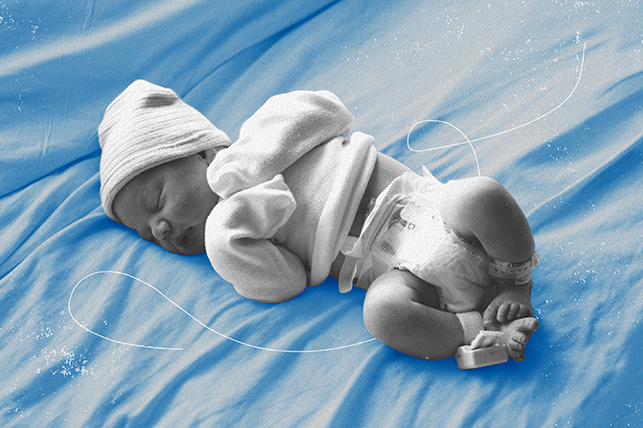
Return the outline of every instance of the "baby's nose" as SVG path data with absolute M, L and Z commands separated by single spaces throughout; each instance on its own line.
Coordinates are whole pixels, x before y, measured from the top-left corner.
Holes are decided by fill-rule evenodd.
M 164 220 L 161 220 L 152 225 L 151 230 L 153 235 L 157 241 L 162 242 L 168 239 L 170 232 L 170 226 L 168 222 Z

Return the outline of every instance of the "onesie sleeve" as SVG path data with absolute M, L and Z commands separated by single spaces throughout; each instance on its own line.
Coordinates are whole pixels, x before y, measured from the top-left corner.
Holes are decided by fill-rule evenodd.
M 229 198 L 218 203 L 210 214 L 206 224 L 206 252 L 213 267 L 222 278 L 233 285 L 237 292 L 243 296 L 260 302 L 275 303 L 293 298 L 305 289 L 307 282 L 307 275 L 304 265 L 298 257 L 283 246 L 274 243 L 269 240 L 288 219 L 295 209 L 296 203 L 290 190 L 283 180 L 283 176 L 277 174 L 273 179 L 236 193 Z
M 353 122 L 352 115 L 337 96 L 327 91 L 295 91 L 272 97 L 253 115 L 242 125 L 239 138 L 231 147 L 224 149 L 218 153 L 208 168 L 208 182 L 213 191 L 222 198 L 228 198 L 239 190 L 246 189 L 270 179 L 283 171 L 294 162 L 313 148 L 339 137 L 344 139 L 350 134 Z

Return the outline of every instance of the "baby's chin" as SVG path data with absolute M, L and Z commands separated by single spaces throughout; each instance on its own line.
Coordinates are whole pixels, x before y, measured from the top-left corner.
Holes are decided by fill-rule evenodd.
M 200 254 L 205 252 L 205 224 L 203 224 L 195 227 L 194 234 L 191 238 L 189 243 L 188 250 L 185 254 L 190 255 Z
M 175 254 L 190 255 L 200 254 L 205 252 L 205 224 L 204 224 L 191 227 L 185 240 L 185 241 L 180 244 L 169 243 L 165 245 L 162 245 L 163 248 Z
M 198 245 L 187 247 L 189 248 L 171 247 L 162 247 L 169 251 L 175 254 L 184 255 L 193 255 L 200 254 L 204 252 L 205 252 L 205 246 L 206 245 L 202 244 L 199 247 Z

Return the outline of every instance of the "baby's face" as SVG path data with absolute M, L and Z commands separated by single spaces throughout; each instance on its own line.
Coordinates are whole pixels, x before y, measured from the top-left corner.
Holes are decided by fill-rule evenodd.
M 205 251 L 205 224 L 208 216 L 218 201 L 218 197 L 210 188 L 207 182 L 207 169 L 209 162 L 205 154 L 196 154 L 166 163 L 145 171 L 134 178 L 121 189 L 115 198 L 113 205 L 114 212 L 126 226 L 137 231 L 142 238 L 156 243 L 171 252 L 179 254 L 197 254 Z

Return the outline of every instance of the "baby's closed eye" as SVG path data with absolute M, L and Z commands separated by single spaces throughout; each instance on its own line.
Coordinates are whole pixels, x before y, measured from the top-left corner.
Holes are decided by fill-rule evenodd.
M 160 212 L 162 210 L 164 203 L 164 197 L 163 199 L 164 193 L 162 189 L 158 192 L 157 199 L 156 208 L 156 212 Z

